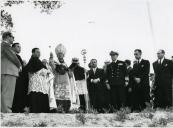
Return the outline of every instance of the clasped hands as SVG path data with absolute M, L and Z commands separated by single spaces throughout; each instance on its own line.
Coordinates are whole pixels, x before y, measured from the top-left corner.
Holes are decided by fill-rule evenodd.
M 139 78 L 135 77 L 134 79 L 137 84 L 139 84 L 141 82 L 141 78 Z
M 96 78 L 98 79 L 91 79 L 91 83 L 98 84 L 96 83 L 100 82 L 100 78 Z

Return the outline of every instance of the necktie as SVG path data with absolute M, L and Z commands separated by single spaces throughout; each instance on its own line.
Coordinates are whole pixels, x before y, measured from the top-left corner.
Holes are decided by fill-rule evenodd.
M 139 60 L 138 59 L 137 64 L 139 64 Z
M 161 58 L 160 60 L 160 66 L 161 64 Z

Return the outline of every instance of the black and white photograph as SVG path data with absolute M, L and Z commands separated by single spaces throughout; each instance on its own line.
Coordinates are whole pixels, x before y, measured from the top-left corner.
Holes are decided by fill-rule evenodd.
M 1 12 L 0 32 L 1 48 L 1 59 L 0 63 L 1 67 L 1 101 L 0 105 L 1 111 L 1 116 L 0 123 L 1 127 L 173 127 L 173 0 L 0 0 Z

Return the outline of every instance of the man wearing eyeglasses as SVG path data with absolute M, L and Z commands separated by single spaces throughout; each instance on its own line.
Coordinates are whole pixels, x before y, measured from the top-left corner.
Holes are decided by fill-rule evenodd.
M 142 51 L 140 49 L 136 49 L 134 52 L 134 55 L 136 60 L 134 61 L 132 73 L 132 86 L 133 96 L 132 111 L 140 111 L 144 109 L 145 107 L 151 105 L 149 104 L 150 98 L 149 93 L 150 91 L 149 80 L 150 64 L 148 60 L 142 59 Z
M 155 108 L 158 107 L 164 108 L 172 106 L 172 88 L 173 72 L 173 62 L 172 64 L 171 60 L 165 58 L 165 51 L 163 50 L 159 50 L 157 53 L 158 60 L 156 60 L 153 64 L 153 66 L 155 74 L 155 79 L 154 88 L 155 86 L 154 95 L 155 95 L 154 106 Z

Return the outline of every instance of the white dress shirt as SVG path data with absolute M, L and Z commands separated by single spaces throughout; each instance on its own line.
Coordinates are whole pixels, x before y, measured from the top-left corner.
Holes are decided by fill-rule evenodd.
M 160 64 L 160 60 L 161 60 L 161 64 L 162 64 L 165 58 L 163 57 L 162 59 L 158 59 L 158 63 Z
M 141 59 L 137 60 L 139 59 L 136 59 L 137 62 L 139 62 L 139 65 L 141 63 L 142 59 L 141 57 Z
M 93 68 L 94 75 L 96 72 L 97 68 Z

